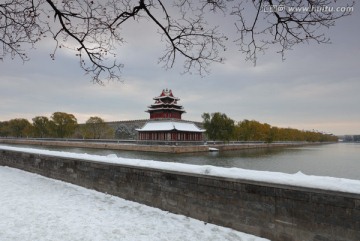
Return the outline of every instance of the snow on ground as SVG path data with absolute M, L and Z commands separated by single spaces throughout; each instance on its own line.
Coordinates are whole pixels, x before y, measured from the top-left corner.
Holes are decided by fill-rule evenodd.
M 179 163 L 164 162 L 135 159 L 130 159 L 117 157 L 115 154 L 103 156 L 58 151 L 40 150 L 40 149 L 5 146 L 0 145 L 0 149 L 26 152 L 57 156 L 63 157 L 76 158 L 84 160 L 121 164 L 133 166 L 144 167 L 190 173 L 207 175 L 249 180 L 261 181 L 265 182 L 295 186 L 314 188 L 360 194 L 360 180 L 354 180 L 342 178 L 328 177 L 307 175 L 300 172 L 294 174 L 290 174 L 274 172 L 249 170 L 238 168 L 227 168 L 205 165 L 202 166 Z
M 0 167 L 0 241 L 7 241 L 90 241 L 110 241 L 114 240 L 133 241 L 169 240 L 174 241 L 195 240 L 212 240 L 261 241 L 267 240 L 226 228 L 210 224 L 180 215 L 173 214 L 133 202 L 56 180 L 43 177 L 38 175 L 7 167 Z

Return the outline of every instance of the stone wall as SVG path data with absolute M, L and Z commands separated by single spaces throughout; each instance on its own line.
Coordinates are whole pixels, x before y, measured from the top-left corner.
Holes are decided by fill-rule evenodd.
M 161 209 L 195 218 L 203 221 L 228 227 L 273 240 L 295 241 L 302 240 L 360 240 L 360 195 L 266 183 L 261 182 L 208 176 L 146 168 L 96 162 L 67 158 L 0 150 L 0 165 L 10 166 L 56 179 L 104 192 Z
M 235 144 L 236 143 L 228 144 L 214 144 L 214 142 L 208 142 L 205 146 L 203 142 L 199 142 L 183 141 L 179 142 L 175 141 L 147 141 L 104 139 L 105 140 L 91 139 L 67 139 L 45 138 L 44 139 L 38 138 L 0 138 L 0 143 L 7 144 L 42 146 L 51 146 L 79 148 L 109 149 L 116 150 L 138 151 L 172 153 L 185 153 L 208 152 L 210 148 L 215 148 L 221 151 L 226 151 L 247 149 L 262 148 L 294 147 L 310 145 L 329 144 L 331 143 L 296 142 L 282 143 L 244 143 L 246 142 Z
M 144 144 L 137 144 L 136 145 L 137 141 L 114 141 L 110 142 L 98 140 L 82 140 L 76 139 L 70 140 L 62 139 L 64 140 L 48 139 L 14 139 L 10 138 L 8 139 L 4 139 L 0 138 L 0 143 L 9 144 L 23 145 L 42 146 L 50 146 L 80 148 L 106 149 L 117 150 L 138 151 L 151 152 L 174 153 L 186 153 L 201 152 L 205 152 L 209 151 L 209 147 L 204 145 L 199 145 L 199 142 L 195 143 L 196 142 L 156 142 Z

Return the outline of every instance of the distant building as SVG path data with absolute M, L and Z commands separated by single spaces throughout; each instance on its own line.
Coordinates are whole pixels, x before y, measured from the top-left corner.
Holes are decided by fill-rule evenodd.
M 205 130 L 199 128 L 195 123 L 188 121 L 182 121 L 182 114 L 186 113 L 184 109 L 178 102 L 180 99 L 174 96 L 171 90 L 164 89 L 158 97 L 153 98 L 155 102 L 149 106 L 147 111 L 150 115 L 150 120 L 146 122 L 142 128 L 136 129 L 138 132 L 138 141 L 175 141 L 179 142 L 184 141 L 203 141 L 203 133 Z

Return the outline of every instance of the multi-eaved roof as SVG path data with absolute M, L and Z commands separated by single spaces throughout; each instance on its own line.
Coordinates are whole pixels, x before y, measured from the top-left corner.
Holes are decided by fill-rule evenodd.
M 155 101 L 152 105 L 148 106 L 148 110 L 145 111 L 149 113 L 150 113 L 150 119 L 167 118 L 181 119 L 181 115 L 186 112 L 182 106 L 177 103 L 180 99 L 174 96 L 171 90 L 165 89 L 163 89 L 163 90 L 159 96 L 153 98 Z

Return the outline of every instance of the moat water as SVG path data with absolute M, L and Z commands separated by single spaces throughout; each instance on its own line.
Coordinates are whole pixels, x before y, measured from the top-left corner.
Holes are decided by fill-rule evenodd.
M 327 176 L 347 178 L 360 180 L 360 143 L 334 143 L 336 144 L 317 145 L 311 146 L 284 148 L 255 149 L 221 152 L 197 153 L 178 154 L 126 151 L 105 150 L 82 148 L 44 147 L 37 146 L 31 148 L 38 148 L 52 150 L 103 155 L 115 154 L 119 157 L 138 159 L 154 160 L 168 162 L 175 162 L 199 165 L 209 165 L 227 167 L 236 167 L 246 169 L 267 171 L 291 173 L 296 173 L 300 171 L 305 174 L 312 175 Z

